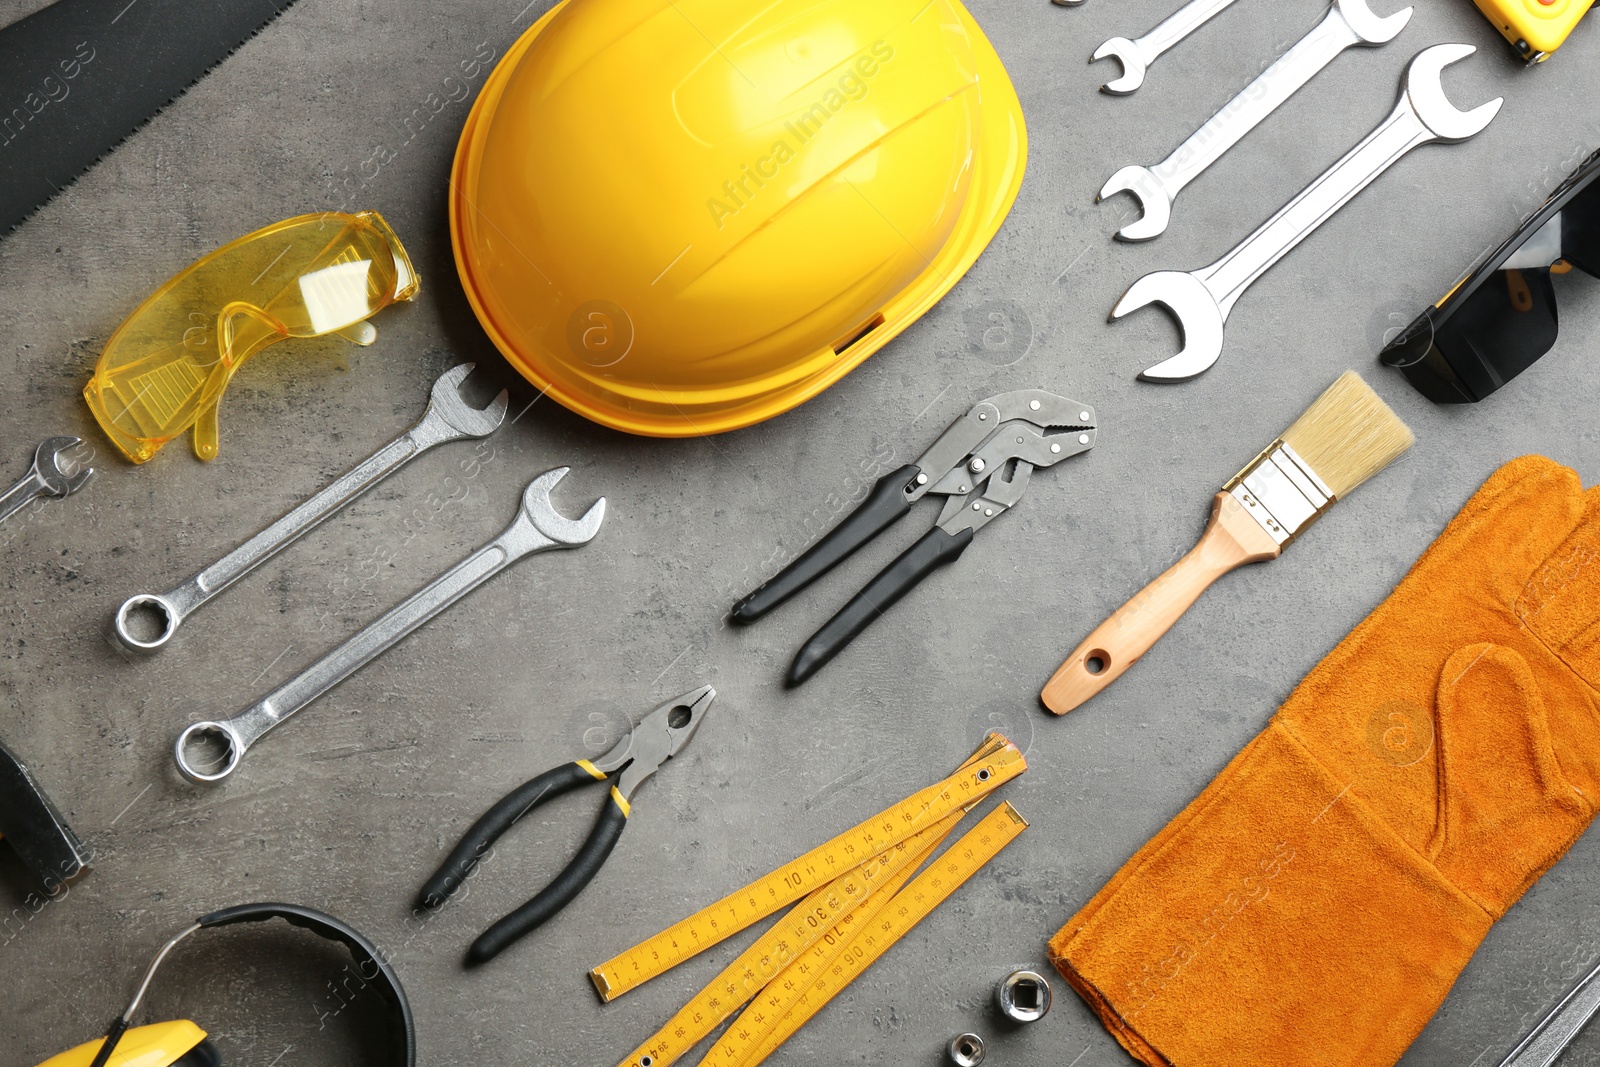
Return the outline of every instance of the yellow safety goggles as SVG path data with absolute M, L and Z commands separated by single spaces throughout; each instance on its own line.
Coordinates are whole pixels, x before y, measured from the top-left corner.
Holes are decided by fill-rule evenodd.
M 205 461 L 218 453 L 218 405 L 231 377 L 249 358 L 279 340 L 338 334 L 359 345 L 372 344 L 377 331 L 365 320 L 391 303 L 412 299 L 420 281 L 396 235 L 378 213 L 329 213 L 300 216 L 273 224 L 223 246 L 176 275 L 142 303 L 109 339 L 83 395 L 110 440 L 136 464 L 149 460 L 163 445 L 192 426 L 194 452 Z

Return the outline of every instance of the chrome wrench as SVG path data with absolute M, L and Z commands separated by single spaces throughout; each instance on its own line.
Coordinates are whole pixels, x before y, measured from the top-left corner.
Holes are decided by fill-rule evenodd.
M 1141 87 L 1149 65 L 1235 1 L 1231 0 L 1192 0 L 1188 4 L 1143 36 L 1134 40 L 1120 37 L 1106 41 L 1093 54 L 1090 63 L 1109 57 L 1115 57 L 1122 66 L 1123 74 L 1102 86 L 1102 91 L 1112 95 L 1129 95 Z
M 238 547 L 175 588 L 163 594 L 136 594 L 123 603 L 116 614 L 113 631 L 119 643 L 130 652 L 150 655 L 164 646 L 189 614 L 422 453 L 438 445 L 462 439 L 487 437 L 500 427 L 508 407 L 508 392 L 503 390 L 485 409 L 474 409 L 461 398 L 458 389 L 475 365 L 466 362 L 448 370 L 434 382 L 428 407 L 421 419 L 404 433 Z M 141 609 L 152 611 L 163 621 L 160 632 L 147 640 L 134 633 L 130 618 Z
M 0 497 L 0 523 L 19 511 L 34 499 L 41 496 L 66 497 L 81 489 L 95 474 L 94 468 L 86 468 L 69 475 L 61 469 L 61 458 L 63 454 L 83 443 L 80 438 L 72 436 L 52 436 L 36 447 L 33 464 L 27 474 Z
M 581 546 L 594 538 L 604 521 L 606 499 L 598 499 L 579 520 L 571 520 L 554 509 L 549 493 L 570 469 L 562 466 L 538 476 L 525 490 L 516 520 L 499 536 L 256 703 L 226 721 L 200 721 L 186 727 L 173 747 L 179 771 L 192 782 L 218 782 L 229 776 L 256 741 L 499 572 L 524 557 L 548 550 Z M 224 749 L 219 769 L 202 769 L 190 758 L 191 745 L 199 747 L 209 737 Z
M 1600 966 L 1588 974 L 1506 1057 L 1499 1067 L 1551 1067 L 1600 1007 Z
M 1113 320 L 1158 302 L 1175 314 L 1184 337 L 1184 349 L 1177 355 L 1142 372 L 1145 381 L 1168 383 L 1190 380 L 1209 369 L 1221 355 L 1227 317 L 1244 290 L 1358 194 L 1414 148 L 1436 141 L 1452 143 L 1468 140 L 1491 124 L 1504 101 L 1501 97 L 1465 113 L 1453 107 L 1445 95 L 1441 79 L 1442 69 L 1476 52 L 1474 45 L 1442 44 L 1421 51 L 1408 66 L 1400 99 L 1390 116 L 1367 137 L 1232 251 L 1210 266 L 1192 272 L 1160 271 L 1137 280 L 1113 309 Z
M 1126 191 L 1138 200 L 1144 215 L 1121 229 L 1116 236 L 1127 242 L 1149 240 L 1163 233 L 1169 224 L 1172 204 L 1181 191 L 1342 53 L 1354 46 L 1380 46 L 1392 40 L 1406 27 L 1415 9 L 1409 7 L 1383 19 L 1375 15 L 1364 0 L 1333 0 L 1329 12 L 1312 31 L 1271 66 L 1162 162 L 1151 167 L 1131 166 L 1117 171 L 1099 193 L 1099 202 Z

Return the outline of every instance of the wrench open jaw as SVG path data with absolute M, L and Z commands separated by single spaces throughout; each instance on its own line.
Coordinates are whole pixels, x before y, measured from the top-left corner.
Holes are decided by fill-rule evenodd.
M 1138 90 L 1143 84 L 1148 67 L 1155 57 L 1147 57 L 1137 42 L 1124 37 L 1117 37 L 1104 42 L 1092 55 L 1091 63 L 1107 58 L 1115 58 L 1121 66 L 1123 74 L 1101 86 L 1101 91 L 1111 95 L 1128 95 Z
M 96 474 L 93 467 L 84 467 L 71 474 L 62 468 L 62 458 L 64 454 L 83 444 L 82 439 L 75 436 L 53 436 L 42 442 L 36 450 L 34 467 L 39 481 L 47 493 L 59 497 L 71 495 L 83 487 Z
M 558 467 L 539 476 L 525 490 L 522 505 L 524 513 L 542 535 L 558 545 L 573 547 L 588 543 L 597 535 L 603 523 L 606 511 L 606 500 L 602 497 L 592 504 L 581 518 L 573 520 L 557 511 L 550 498 L 550 492 L 571 470 L 567 467 Z
M 14 485 L 0 493 L 0 523 L 41 496 L 64 497 L 75 492 L 88 482 L 95 472 L 93 468 L 85 467 L 69 475 L 62 465 L 62 457 L 72 449 L 82 445 L 81 439 L 73 436 L 53 436 L 45 440 L 36 448 L 32 465 L 26 475 Z
M 1154 303 L 1163 304 L 1175 317 L 1185 340 L 1182 352 L 1149 368 L 1138 377 L 1148 382 L 1173 383 L 1190 380 L 1209 369 L 1221 356 L 1226 318 L 1245 290 L 1355 196 L 1414 148 L 1437 141 L 1451 143 L 1467 140 L 1486 128 L 1498 113 L 1504 100 L 1496 99 L 1466 112 L 1451 105 L 1442 87 L 1442 69 L 1475 53 L 1474 45 L 1442 44 L 1421 51 L 1408 66 L 1399 100 L 1388 119 L 1233 250 L 1209 266 L 1187 273 L 1162 270 L 1140 279 L 1128 290 L 1111 313 L 1115 320 Z
M 1122 67 L 1122 75 L 1101 87 L 1103 92 L 1113 95 L 1128 95 L 1141 87 L 1150 64 L 1233 4 L 1237 0 L 1189 0 L 1181 8 L 1148 32 L 1134 41 L 1121 36 L 1107 41 L 1097 49 L 1091 58 L 1091 63 L 1110 57 L 1116 58 Z
M 431 390 L 429 407 L 443 423 L 455 430 L 457 436 L 472 438 L 488 437 L 499 428 L 508 410 L 508 390 L 503 389 L 485 408 L 474 408 L 461 396 L 460 387 L 476 366 L 469 362 L 452 367 L 437 379 Z
M 1101 190 L 1097 199 L 1102 202 L 1120 193 L 1130 193 L 1136 200 L 1142 216 L 1118 230 L 1117 239 L 1130 242 L 1147 241 L 1164 233 L 1170 222 L 1173 202 L 1181 191 L 1342 53 L 1355 46 L 1376 47 L 1392 41 L 1408 24 L 1415 9 L 1408 7 L 1384 18 L 1375 14 L 1364 0 L 1334 0 L 1318 25 L 1212 117 L 1162 162 L 1150 167 L 1130 166 L 1117 171 Z
M 137 593 L 122 604 L 113 620 L 113 635 L 124 651 L 147 656 L 165 647 L 189 615 L 238 580 L 428 449 L 453 441 L 488 437 L 502 425 L 508 408 L 508 391 L 503 389 L 485 408 L 475 408 L 460 395 L 460 388 L 476 366 L 469 362 L 449 368 L 432 385 L 428 406 L 422 418 L 400 436 L 211 565 L 164 594 Z
M 1226 313 L 1203 281 L 1194 274 L 1172 271 L 1162 271 L 1147 275 L 1137 281 L 1118 302 L 1110 317 L 1114 321 L 1152 304 L 1161 304 L 1171 311 L 1183 336 L 1184 347 L 1178 354 L 1149 368 L 1139 375 L 1140 380 L 1169 384 L 1191 380 L 1208 370 L 1220 357 L 1224 341 Z
M 1442 70 L 1476 53 L 1476 46 L 1468 44 L 1440 44 L 1420 52 L 1408 68 L 1405 79 L 1405 97 L 1411 112 L 1430 131 L 1433 140 L 1455 143 L 1471 139 L 1488 127 L 1503 106 L 1503 98 L 1497 98 L 1468 111 L 1460 111 L 1449 101 L 1442 84 Z
M 1117 239 L 1129 242 L 1148 241 L 1164 233 L 1170 222 L 1173 202 L 1179 190 L 1169 188 L 1153 169 L 1140 165 L 1123 167 L 1109 179 L 1097 196 L 1097 202 L 1102 202 L 1121 193 L 1130 193 L 1137 202 L 1141 217 L 1123 226 L 1116 234 Z
M 173 745 L 178 772 L 193 783 L 218 783 L 231 776 L 254 743 L 491 578 L 524 557 L 538 553 L 581 546 L 594 538 L 604 519 L 607 504 L 603 496 L 575 521 L 555 510 L 549 492 L 570 470 L 561 466 L 539 476 L 527 486 L 514 520 L 501 534 L 252 705 L 227 720 L 202 720 L 186 727 Z

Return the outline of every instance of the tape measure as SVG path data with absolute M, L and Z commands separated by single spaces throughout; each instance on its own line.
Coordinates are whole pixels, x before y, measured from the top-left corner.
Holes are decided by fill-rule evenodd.
M 789 964 L 821 938 L 841 938 L 841 931 L 849 928 L 870 898 L 891 896 L 907 882 L 924 859 L 950 834 L 966 812 L 959 811 L 876 857 L 832 883 L 815 891 L 736 959 L 662 1027 L 623 1061 L 621 1067 L 668 1067 L 739 1010 Z
M 1528 63 L 1543 62 L 1562 45 L 1592 7 L 1594 0 L 1474 0 L 1480 9 Z
M 903 889 L 891 896 L 875 893 L 860 910 L 845 936 L 821 941 L 772 980 L 702 1060 L 699 1067 L 750 1067 L 761 1062 L 1023 831 L 1029 825 L 1009 802 L 1003 802 Z
M 972 805 L 1026 770 L 1026 760 L 1016 745 L 996 733 L 955 774 L 891 807 L 788 864 L 591 970 L 590 976 L 603 1001 L 608 1002 L 833 881 L 956 812 Z

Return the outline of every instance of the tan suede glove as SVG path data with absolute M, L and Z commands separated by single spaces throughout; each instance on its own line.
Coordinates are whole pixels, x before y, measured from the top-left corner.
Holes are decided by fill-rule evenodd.
M 1584 494 L 1576 473 L 1536 456 L 1507 464 L 1476 494 L 1391 596 L 1307 677 L 1267 727 L 1184 812 L 1142 849 L 1050 943 L 1055 964 L 1132 1054 L 1151 1065 L 1375 1067 L 1394 1063 L 1432 1016 L 1491 925 L 1584 832 L 1600 798 L 1600 490 Z

